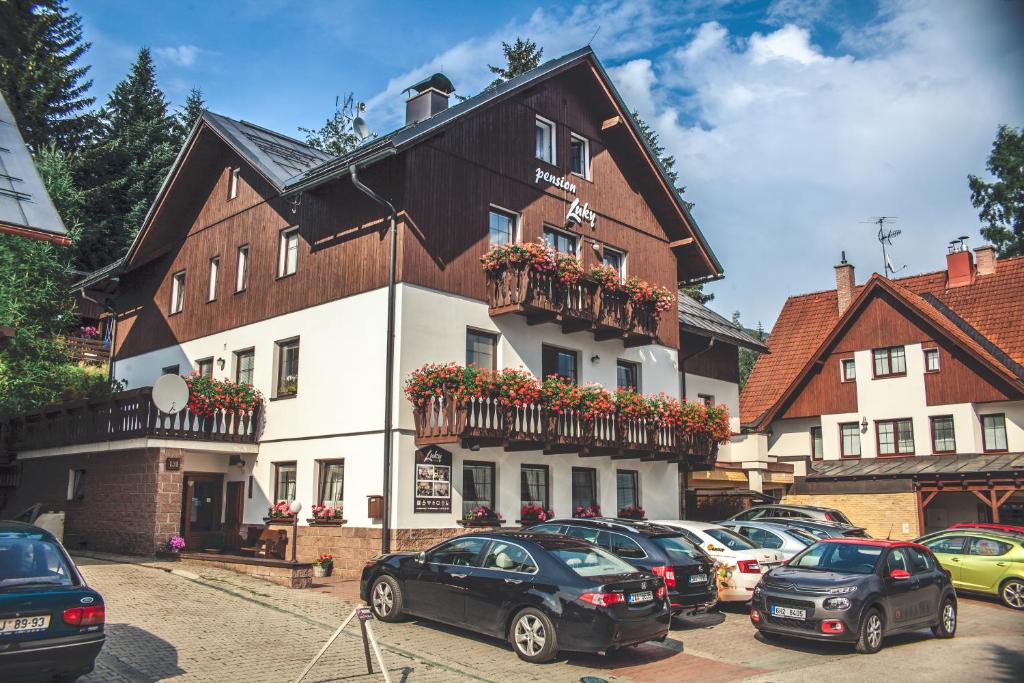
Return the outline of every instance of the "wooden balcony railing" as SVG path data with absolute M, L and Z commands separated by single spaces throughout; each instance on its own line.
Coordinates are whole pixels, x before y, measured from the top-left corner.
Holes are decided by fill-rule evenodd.
M 74 361 L 98 365 L 102 365 L 108 363 L 110 359 L 110 349 L 102 339 L 89 339 L 78 337 L 65 337 L 64 339 L 68 347 L 69 354 Z
M 610 293 L 600 289 L 598 283 L 588 276 L 584 276 L 577 284 L 568 286 L 561 283 L 553 275 L 538 273 L 529 269 L 510 269 L 488 277 L 488 299 L 490 316 L 497 316 L 513 313 L 525 315 L 529 324 L 548 322 L 561 323 L 565 332 L 592 330 L 598 340 L 622 338 L 627 346 L 636 346 L 650 343 L 657 339 L 658 318 L 653 311 L 646 311 L 631 305 L 623 292 Z
M 14 450 L 18 451 L 146 437 L 185 439 L 203 441 L 254 443 L 258 440 L 260 408 L 240 414 L 224 411 L 215 412 L 213 416 L 199 416 L 186 409 L 172 416 L 162 414 L 152 402 L 152 387 L 144 387 L 114 394 L 108 398 L 68 402 L 12 417 L 8 423 Z
M 686 435 L 670 427 L 660 427 L 652 421 L 623 418 L 612 414 L 589 422 L 573 411 L 557 415 L 538 403 L 507 410 L 492 399 L 472 399 L 462 404 L 440 396 L 423 406 L 414 406 L 415 440 L 418 446 L 437 444 L 461 443 L 485 446 L 501 446 L 510 451 L 541 450 L 547 453 L 579 453 L 582 457 L 603 455 L 686 462 L 690 469 L 713 469 L 719 447 L 707 434 Z

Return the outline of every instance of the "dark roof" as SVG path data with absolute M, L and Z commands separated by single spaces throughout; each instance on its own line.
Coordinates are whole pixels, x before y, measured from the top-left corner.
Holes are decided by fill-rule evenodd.
M 0 230 L 62 243 L 69 243 L 66 227 L 48 194 L 36 168 L 31 154 L 23 140 L 12 112 L 0 93 Z
M 913 476 L 977 474 L 1004 472 L 1018 472 L 1024 474 L 1024 453 L 992 454 L 963 454 L 951 456 L 922 456 L 891 458 L 872 458 L 857 460 L 814 462 L 806 477 L 806 481 L 825 481 L 839 479 L 874 478 L 895 478 Z
M 768 352 L 768 347 L 762 342 L 714 311 L 681 292 L 678 292 L 677 303 L 679 321 L 681 328 L 685 331 L 700 335 L 709 337 L 762 352 Z

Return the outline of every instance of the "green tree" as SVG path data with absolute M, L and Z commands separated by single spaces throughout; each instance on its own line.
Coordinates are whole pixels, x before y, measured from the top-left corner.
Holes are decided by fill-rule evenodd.
M 762 354 L 754 350 L 743 347 L 740 347 L 738 352 L 739 356 L 739 386 L 742 391 L 758 358 Z M 733 312 L 732 321 L 733 325 L 757 338 L 758 340 L 763 342 L 765 338 L 765 332 L 761 323 L 759 322 L 757 328 L 753 330 L 744 327 L 740 321 L 740 311 Z
M 205 108 L 205 102 L 200 89 L 194 87 L 190 91 L 184 104 L 175 115 L 176 133 L 176 147 L 179 149 L 183 145 L 192 129 L 201 116 Z
M 73 241 L 79 239 L 83 223 L 82 216 L 84 205 L 84 194 L 75 182 L 75 173 L 76 157 L 74 153 L 64 152 L 56 144 L 52 143 L 38 149 L 35 155 L 35 164 L 43 179 L 49 195 L 62 219 Z
M 358 146 L 360 142 L 354 131 L 352 123 L 357 115 L 353 92 L 344 97 L 343 102 L 321 128 L 315 129 L 299 127 L 299 131 L 306 134 L 306 142 L 311 146 L 333 156 L 342 156 Z
M 13 112 L 26 142 L 34 151 L 53 141 L 66 149 L 74 148 L 83 142 L 92 124 L 92 117 L 87 111 L 95 99 L 86 95 L 93 81 L 85 79 L 89 68 L 77 64 L 91 44 L 82 42 L 81 18 L 78 14 L 70 12 L 61 0 L 1 0 L 0 5 L 0 88 Z
M 142 48 L 126 79 L 117 84 L 99 115 L 99 131 L 96 142 L 85 149 L 78 164 L 77 182 L 84 190 L 84 219 L 86 227 L 79 242 L 77 260 L 81 268 L 92 270 L 103 266 L 124 254 L 134 238 L 177 153 L 176 120 L 168 111 L 168 105 L 164 95 L 157 85 L 154 65 L 148 48 Z
M 1002 124 L 998 130 L 986 168 L 997 181 L 989 183 L 973 175 L 968 176 L 973 207 L 980 209 L 979 218 L 988 225 L 981 229 L 981 234 L 996 247 L 1000 257 L 1024 255 L 1024 130 Z
M 489 71 L 497 76 L 485 90 L 490 90 L 510 80 L 539 66 L 543 52 L 543 48 L 539 48 L 535 42 L 529 39 L 524 40 L 518 36 L 513 44 L 502 41 L 502 48 L 506 63 L 503 67 L 501 66 L 488 65 Z

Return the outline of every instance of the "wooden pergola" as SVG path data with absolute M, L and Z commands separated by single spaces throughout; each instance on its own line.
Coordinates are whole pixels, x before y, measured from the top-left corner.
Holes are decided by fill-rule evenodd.
M 1024 491 L 1024 472 L 986 472 L 955 475 L 937 475 L 929 477 L 915 476 L 914 486 L 918 502 L 919 528 L 923 530 L 925 526 L 925 509 L 935 498 L 940 493 L 969 492 L 990 509 L 993 523 L 1000 523 L 999 509 L 1014 493 Z

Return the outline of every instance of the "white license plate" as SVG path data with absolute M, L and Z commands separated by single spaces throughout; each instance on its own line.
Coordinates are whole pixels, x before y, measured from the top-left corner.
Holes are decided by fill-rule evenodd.
M 642 592 L 634 593 L 628 596 L 628 603 L 633 604 L 653 601 L 655 595 L 650 591 L 646 591 Z
M 797 608 L 792 608 L 776 605 L 771 605 L 771 616 L 797 619 L 802 620 L 806 620 L 806 610 Z
M 9 618 L 0 620 L 0 634 L 18 633 L 27 632 L 39 631 L 47 629 L 51 619 L 50 615 L 38 615 L 25 617 Z
M 688 577 L 688 582 L 692 584 L 699 583 L 706 583 L 708 580 L 708 574 L 695 574 Z

